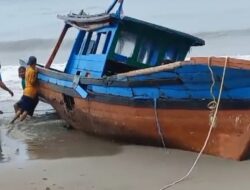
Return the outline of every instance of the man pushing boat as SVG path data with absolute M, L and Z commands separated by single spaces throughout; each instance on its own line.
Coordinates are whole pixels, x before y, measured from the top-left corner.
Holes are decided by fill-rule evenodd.
M 23 121 L 27 116 L 28 115 L 33 115 L 33 112 L 37 104 L 37 71 L 36 67 L 37 61 L 36 57 L 32 56 L 30 56 L 27 64 L 28 66 L 26 70 L 25 77 L 25 86 L 22 98 L 21 99 L 18 103 L 18 106 L 15 117 L 14 117 L 10 123 L 14 123 L 16 119 L 20 117 L 20 121 Z

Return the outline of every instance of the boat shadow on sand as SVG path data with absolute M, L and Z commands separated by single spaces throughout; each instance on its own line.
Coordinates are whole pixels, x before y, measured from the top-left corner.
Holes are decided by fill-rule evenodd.
M 0 143 L 2 151 L 2 160 L 4 160 L 4 157 L 8 157 L 8 162 L 12 157 L 20 155 L 25 155 L 26 159 L 54 159 L 78 157 L 104 156 L 108 156 L 117 154 L 121 151 L 122 147 L 120 144 L 109 141 L 91 136 L 88 135 L 81 131 L 74 130 L 70 130 L 65 127 L 66 123 L 58 118 L 56 114 L 52 113 L 43 115 L 36 116 L 22 123 L 17 123 L 14 125 L 8 125 L 6 120 L 0 123 L 0 128 L 1 132 L 0 139 Z M 3 150 L 8 150 L 8 156 L 4 155 L 7 153 Z

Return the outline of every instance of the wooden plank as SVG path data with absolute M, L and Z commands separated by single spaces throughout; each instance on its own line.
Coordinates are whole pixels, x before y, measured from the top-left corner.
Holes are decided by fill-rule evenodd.
M 92 25 L 90 24 L 95 23 L 105 22 L 109 21 L 110 17 L 110 14 L 104 13 L 100 14 L 92 15 L 69 14 L 71 15 L 59 15 L 57 16 L 58 18 L 67 22 L 70 24 L 72 23 L 70 22 L 74 23 L 78 23 L 76 24 L 81 23 L 88 24 Z
M 140 75 L 145 75 L 154 73 L 159 72 L 172 70 L 181 66 L 186 63 L 185 62 L 185 61 L 181 62 L 177 62 L 165 65 L 143 69 L 135 70 L 136 71 L 131 71 L 129 72 L 116 75 L 117 77 L 117 78 L 137 76 Z
M 217 66 L 224 67 L 226 59 L 225 57 L 191 57 L 190 59 L 192 64 L 208 64 L 210 58 L 210 62 L 212 66 Z M 233 58 L 228 58 L 228 60 L 227 67 L 239 69 L 246 69 L 250 70 L 250 60 L 239 59 Z
M 116 96 L 129 97 L 133 97 L 133 95 L 131 89 L 129 88 L 112 87 L 97 86 L 91 86 L 90 89 L 95 93 L 104 94 L 108 94 Z
M 157 84 L 161 85 L 164 84 L 178 84 L 182 83 L 180 79 L 175 77 L 176 78 L 164 79 L 151 80 L 137 81 L 121 81 L 117 80 L 114 78 L 100 78 L 102 79 L 89 78 L 81 77 L 80 80 L 80 84 L 87 85 L 94 84 L 92 85 L 112 86 L 128 87 L 145 86 L 153 86 Z M 52 69 L 46 69 L 38 67 L 40 79 L 42 76 L 44 81 L 46 76 L 46 81 L 49 81 L 50 78 L 55 78 L 59 80 L 69 81 L 73 81 L 74 77 L 74 75 L 64 73 L 51 70 Z
M 148 86 L 163 85 L 167 85 L 182 84 L 182 82 L 179 78 L 163 79 L 152 80 L 138 81 L 120 81 L 112 79 L 106 78 L 108 79 L 102 79 L 84 78 L 82 77 L 80 80 L 80 84 L 89 85 L 109 86 L 112 87 L 143 87 Z
M 43 81 L 39 81 L 39 84 L 45 85 L 51 88 L 52 90 L 53 88 L 53 91 L 68 95 L 68 96 L 75 97 L 79 97 L 79 98 L 81 97 L 74 89 L 61 86 L 54 84 L 48 83 Z
M 47 75 L 47 76 L 58 79 L 69 81 L 73 81 L 74 76 L 69 74 L 54 70 L 50 69 L 46 69 L 42 67 L 37 67 L 39 74 Z

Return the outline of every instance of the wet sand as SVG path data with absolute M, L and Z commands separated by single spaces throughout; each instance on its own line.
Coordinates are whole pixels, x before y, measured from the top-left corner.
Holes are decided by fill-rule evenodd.
M 7 190 L 17 190 L 21 189 L 34 190 L 51 190 L 55 189 L 78 190 L 157 190 L 176 179 L 183 176 L 191 166 L 197 154 L 189 152 L 171 149 L 166 153 L 162 148 L 146 146 L 127 145 L 98 138 L 86 135 L 82 132 L 68 129 L 63 127 L 65 123 L 57 118 L 56 114 L 49 114 L 45 115 L 37 115 L 24 123 L 17 123 L 14 127 L 7 125 L 8 118 L 1 118 L 0 130 L 1 134 L 1 144 L 2 152 L 0 158 L 0 189 Z M 250 160 L 240 162 L 236 161 L 222 159 L 205 155 L 201 159 L 194 171 L 188 179 L 169 189 L 182 190 L 187 189 L 198 190 L 223 189 L 227 190 L 242 189 L 250 189 L 250 183 L 249 177 L 250 171 Z

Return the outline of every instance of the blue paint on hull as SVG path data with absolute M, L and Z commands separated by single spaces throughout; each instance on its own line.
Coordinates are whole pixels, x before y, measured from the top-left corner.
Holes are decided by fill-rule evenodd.
M 87 97 L 86 89 L 87 89 L 93 93 L 99 94 L 133 98 L 138 99 L 151 99 L 160 98 L 180 100 L 191 99 L 213 99 L 210 90 L 212 84 L 211 73 L 206 65 L 184 65 L 184 66 L 168 71 L 164 71 L 156 73 L 138 76 L 118 78 L 115 80 L 129 82 L 140 81 L 140 82 L 157 79 L 170 79 L 177 78 L 181 81 L 180 84 L 156 84 L 153 86 L 118 87 L 110 86 L 108 84 L 104 85 L 88 84 L 84 90 L 84 88 L 79 86 L 76 89 L 77 93 L 83 98 Z M 222 95 L 222 99 L 229 100 L 250 100 L 250 71 L 241 69 L 227 68 L 226 73 Z M 219 90 L 221 83 L 221 79 L 223 71 L 223 67 L 212 67 L 213 73 L 215 80 L 215 84 L 213 88 L 213 93 L 215 97 L 218 97 Z M 43 74 L 39 74 L 39 79 L 49 83 L 74 89 L 72 82 L 52 78 Z

